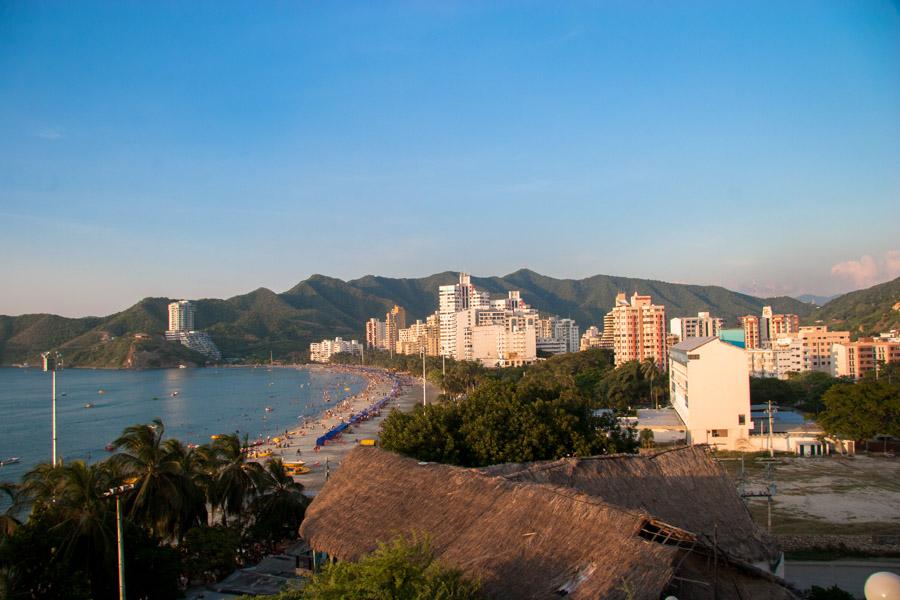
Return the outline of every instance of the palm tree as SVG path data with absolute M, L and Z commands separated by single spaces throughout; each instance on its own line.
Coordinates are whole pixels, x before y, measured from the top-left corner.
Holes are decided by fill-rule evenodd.
M 16 516 L 20 507 L 17 486 L 9 482 L 0 482 L 0 493 L 6 495 L 10 504 L 3 514 L 0 514 L 0 540 L 5 537 L 11 535 L 21 523 Z
M 212 482 L 212 473 L 207 459 L 208 454 L 198 449 L 192 449 L 175 439 L 170 439 L 165 441 L 163 445 L 170 461 L 176 461 L 179 465 L 180 475 L 177 480 L 181 509 L 176 519 L 174 532 L 179 541 L 183 540 L 183 535 L 192 527 L 206 525 L 208 520 L 207 501 L 207 491 L 210 487 Z
M 651 402 L 653 402 L 655 398 L 654 391 L 654 380 L 658 373 L 657 365 L 652 358 L 647 358 L 640 363 L 640 372 L 644 379 L 649 379 L 650 383 L 649 389 L 651 397 Z M 658 408 L 658 407 L 654 401 L 654 408 Z
M 183 515 L 196 509 L 189 485 L 185 485 L 183 466 L 184 457 L 177 445 L 164 443 L 164 424 L 156 418 L 152 423 L 127 427 L 113 445 L 121 451 L 113 455 L 108 461 L 111 466 L 119 470 L 125 480 L 136 485 L 127 505 L 130 516 L 156 536 L 176 538 L 182 532 Z
M 103 595 L 113 576 L 115 562 L 116 526 L 114 505 L 103 493 L 120 482 L 117 475 L 105 462 L 89 465 L 80 460 L 67 464 L 40 464 L 25 475 L 21 491 L 22 496 L 34 502 L 29 524 L 35 521 L 46 524 L 46 535 L 51 536 L 54 556 L 66 557 L 61 564 L 66 564 L 76 571 L 83 572 L 86 577 L 85 582 L 95 596 Z
M 85 546 L 104 552 L 110 549 L 115 539 L 115 526 L 112 519 L 111 503 L 102 494 L 118 483 L 115 475 L 104 462 L 88 466 L 84 461 L 78 460 L 68 464 L 52 465 L 48 463 L 41 463 L 25 475 L 21 491 L 22 495 L 32 500 L 35 511 L 39 511 L 56 523 L 54 528 L 63 534 L 63 550 L 70 552 Z
M 258 491 L 257 484 L 262 468 L 258 463 L 248 461 L 245 449 L 236 433 L 219 437 L 213 444 L 213 448 L 218 460 L 216 474 L 212 489 L 213 504 L 219 507 L 222 511 L 222 524 L 227 526 L 227 516 L 234 515 L 241 516 L 247 503 L 252 500 Z
M 294 481 L 293 477 L 287 474 L 280 458 L 268 459 L 258 479 L 259 496 L 250 503 L 250 511 L 254 516 L 257 526 L 272 537 L 296 534 L 310 500 L 303 494 L 304 488 L 301 483 Z

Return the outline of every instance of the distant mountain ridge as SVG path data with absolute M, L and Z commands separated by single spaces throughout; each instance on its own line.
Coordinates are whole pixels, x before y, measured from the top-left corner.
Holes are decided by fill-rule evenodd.
M 823 295 L 807 294 L 799 295 L 794 297 L 802 302 L 815 305 L 820 307 L 825 305 L 826 303 L 835 298 L 839 297 L 839 295 L 825 296 Z
M 437 309 L 438 286 L 457 282 L 457 272 L 444 272 L 421 278 L 393 278 L 370 276 L 348 281 L 315 274 L 281 294 L 262 288 L 229 299 L 195 299 L 195 327 L 209 333 L 227 358 L 267 359 L 270 351 L 277 357 L 300 358 L 311 341 L 336 336 L 363 339 L 365 321 L 372 316 L 382 318 L 395 302 L 406 308 L 409 319 L 423 319 Z M 524 269 L 502 277 L 472 277 L 474 285 L 502 295 L 509 290 L 520 290 L 525 301 L 542 312 L 574 318 L 582 329 L 602 323 L 603 315 L 612 308 L 617 292 L 648 294 L 667 308 L 667 317 L 696 315 L 698 311 L 708 311 L 725 319 L 728 326 L 738 327 L 737 317 L 747 314 L 759 314 L 763 305 L 771 305 L 776 312 L 791 312 L 807 319 L 816 309 L 811 305 L 789 297 L 759 298 L 718 287 L 668 283 L 661 281 L 603 275 L 578 280 L 552 278 Z M 161 335 L 167 327 L 167 305 L 171 298 L 146 298 L 126 310 L 106 317 L 67 318 L 48 314 L 0 316 L 0 364 L 36 362 L 40 352 L 52 348 L 61 350 L 70 365 L 123 366 L 126 357 L 98 350 L 113 338 L 139 333 Z M 101 356 L 107 363 L 97 365 Z
M 848 293 L 832 299 L 823 306 L 815 310 L 809 315 L 808 320 L 823 323 L 836 330 L 849 330 L 854 337 L 875 335 L 894 329 L 900 329 L 900 276 L 894 280 L 873 286 L 869 288 Z

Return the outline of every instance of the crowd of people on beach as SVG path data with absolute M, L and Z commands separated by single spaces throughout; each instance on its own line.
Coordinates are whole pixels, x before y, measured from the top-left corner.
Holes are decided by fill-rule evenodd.
M 361 391 L 342 400 L 333 406 L 324 410 L 318 418 L 305 418 L 298 428 L 288 431 L 277 437 L 268 437 L 263 444 L 251 450 L 249 458 L 260 459 L 270 457 L 277 449 L 286 460 L 302 456 L 301 445 L 306 445 L 308 436 L 312 435 L 318 437 L 339 425 L 349 423 L 351 418 L 357 414 L 356 421 L 362 421 L 379 416 L 381 411 L 376 411 L 360 416 L 359 413 L 383 397 L 397 395 L 402 391 L 403 383 L 394 375 L 378 369 L 338 365 L 323 367 L 331 371 L 365 378 L 367 384 Z M 339 380 L 335 385 L 332 396 L 327 389 L 323 394 L 325 400 L 338 395 L 341 387 L 346 388 L 344 381 Z M 320 449 L 315 443 L 310 443 L 311 450 L 316 453 Z

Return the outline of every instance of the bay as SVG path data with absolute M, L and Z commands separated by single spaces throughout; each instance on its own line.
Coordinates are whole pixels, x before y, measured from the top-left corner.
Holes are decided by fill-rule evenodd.
M 365 388 L 365 380 L 358 375 L 313 368 L 238 368 L 165 369 L 140 371 L 73 369 L 57 372 L 57 407 L 58 455 L 66 461 L 81 459 L 94 462 L 108 456 L 105 446 L 117 438 L 125 427 L 159 418 L 164 422 L 167 437 L 176 437 L 187 443 L 208 443 L 212 434 L 240 432 L 252 438 L 274 436 L 298 425 L 301 419 L 314 416 L 347 397 L 358 393 Z M 19 482 L 22 475 L 38 463 L 51 461 L 51 374 L 35 369 L 0 368 L 0 461 L 19 456 L 21 463 L 0 467 L 0 481 Z

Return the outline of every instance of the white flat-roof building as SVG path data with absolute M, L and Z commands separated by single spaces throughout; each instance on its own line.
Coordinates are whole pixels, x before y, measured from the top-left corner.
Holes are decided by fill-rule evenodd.
M 711 317 L 709 312 L 698 312 L 697 317 L 677 317 L 670 320 L 670 333 L 677 335 L 679 340 L 684 340 L 691 337 L 703 337 L 718 336 L 719 332 L 723 325 L 723 319 L 715 317 Z
M 345 341 L 341 337 L 337 337 L 332 340 L 325 339 L 320 342 L 310 344 L 310 361 L 315 362 L 324 363 L 328 362 L 333 354 L 342 353 L 349 353 L 359 355 L 363 352 L 363 346 L 356 340 Z
M 744 450 L 750 448 L 749 435 L 752 425 L 750 414 L 749 372 L 744 351 L 715 337 L 696 337 L 680 342 L 672 347 L 669 354 L 670 396 L 672 404 L 685 426 L 687 444 L 705 444 L 727 450 Z

